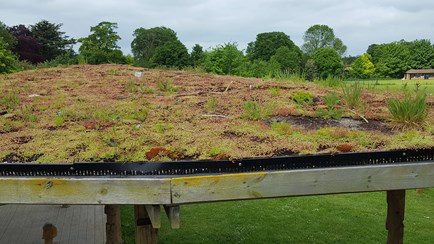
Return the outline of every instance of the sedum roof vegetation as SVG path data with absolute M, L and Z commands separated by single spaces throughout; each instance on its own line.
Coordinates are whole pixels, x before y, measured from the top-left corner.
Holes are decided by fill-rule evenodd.
M 428 96 L 428 115 L 424 122 L 402 128 L 393 123 L 387 107 L 387 99 L 403 97 L 403 92 L 383 92 L 364 89 L 358 106 L 349 107 L 344 100 L 342 87 L 332 88 L 310 82 L 277 81 L 216 75 L 186 71 L 146 69 L 123 65 L 78 65 L 68 67 L 41 69 L 0 76 L 0 161 L 15 162 L 33 161 L 46 163 L 59 162 L 108 161 L 158 161 L 216 159 L 236 159 L 258 157 L 270 157 L 283 155 L 370 151 L 409 148 L 425 148 L 434 146 L 434 121 L 433 96 Z M 330 109 L 328 102 L 330 93 L 336 95 L 337 103 Z M 135 77 L 135 72 L 142 72 L 143 76 Z

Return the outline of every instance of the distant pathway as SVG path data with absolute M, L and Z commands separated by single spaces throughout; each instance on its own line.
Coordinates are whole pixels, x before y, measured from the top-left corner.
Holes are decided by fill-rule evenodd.
M 42 239 L 42 228 L 46 222 L 53 224 L 57 229 L 58 234 L 54 241 L 55 244 L 105 244 L 105 228 L 106 218 L 103 205 L 72 205 L 64 209 L 59 205 L 4 205 L 0 207 L 0 244 L 40 244 L 45 242 Z

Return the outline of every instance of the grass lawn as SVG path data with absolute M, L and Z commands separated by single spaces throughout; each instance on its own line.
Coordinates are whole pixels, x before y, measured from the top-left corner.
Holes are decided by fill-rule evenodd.
M 420 86 L 419 89 L 425 89 L 427 93 L 433 95 L 434 93 L 434 80 L 402 80 L 398 79 L 388 80 L 378 80 L 372 79 L 374 80 L 362 80 L 361 83 L 367 88 L 371 90 L 388 91 L 397 91 L 406 90 L 411 91 L 415 90 L 418 85 Z M 352 83 L 355 81 L 348 81 L 346 83 Z
M 388 234 L 385 229 L 386 209 L 386 195 L 384 191 L 374 193 L 366 193 L 286 198 L 201 204 L 181 206 L 181 228 L 177 230 L 170 229 L 167 219 L 164 215 L 160 232 L 160 243 L 385 243 Z M 434 189 L 427 189 L 422 193 L 418 193 L 414 190 L 408 190 L 406 200 L 405 233 L 405 243 L 431 243 L 434 239 Z M 134 243 L 133 207 L 125 206 L 122 210 L 123 236 L 125 243 Z

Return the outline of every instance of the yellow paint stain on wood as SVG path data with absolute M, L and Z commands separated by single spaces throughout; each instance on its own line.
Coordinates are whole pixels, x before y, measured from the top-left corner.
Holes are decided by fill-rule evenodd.
M 137 178 L 129 179 L 115 178 L 117 179 L 103 178 L 87 178 L 83 179 L 73 178 L 50 178 L 0 178 L 0 203 L 72 203 L 92 204 L 115 203 L 121 204 L 132 203 L 148 204 L 153 203 L 170 204 L 170 179 L 143 179 Z

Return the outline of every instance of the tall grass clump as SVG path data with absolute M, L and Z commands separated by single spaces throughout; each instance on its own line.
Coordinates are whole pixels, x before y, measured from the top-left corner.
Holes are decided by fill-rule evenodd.
M 167 81 L 158 81 L 157 84 L 157 89 L 162 92 L 173 93 L 177 91 L 178 89 L 171 83 L 173 82 Z
M 334 119 L 338 119 L 342 118 L 342 116 L 343 110 L 337 107 L 340 101 L 339 95 L 333 92 L 327 94 L 322 98 L 326 105 L 326 109 L 321 108 L 317 110 L 317 115 L 325 119 L 329 119 L 333 118 Z
M 323 86 L 330 87 L 338 87 L 342 86 L 344 82 L 343 82 L 342 78 L 336 76 L 332 76 L 330 75 L 325 79 L 318 79 L 314 80 L 314 82 Z
M 20 104 L 21 100 L 19 94 L 15 91 L 11 91 L 4 96 L 1 101 L 3 106 L 8 110 L 12 110 L 14 109 Z
M 396 99 L 390 99 L 388 102 L 388 109 L 392 116 L 394 122 L 401 124 L 405 126 L 418 125 L 424 121 L 427 116 L 427 111 L 426 107 L 427 97 L 425 93 L 421 91 L 417 91 L 414 96 L 407 94 L 402 100 Z
M 281 70 L 277 72 L 275 72 L 274 76 L 275 80 L 280 81 L 285 81 L 298 82 L 302 82 L 306 81 L 304 75 L 298 72 L 295 72 L 289 69 L 284 69 L 286 70 Z
M 349 86 L 345 86 L 343 89 L 343 97 L 346 103 L 349 107 L 354 107 L 352 108 L 359 106 L 361 102 L 361 97 L 363 93 L 363 86 L 359 83 L 361 82 L 355 82 L 355 83 Z
M 272 114 L 273 110 L 273 105 L 269 104 L 265 105 L 261 105 L 255 101 L 246 101 L 243 106 L 245 113 L 241 115 L 241 118 L 245 119 L 254 120 L 258 120 L 267 118 Z

